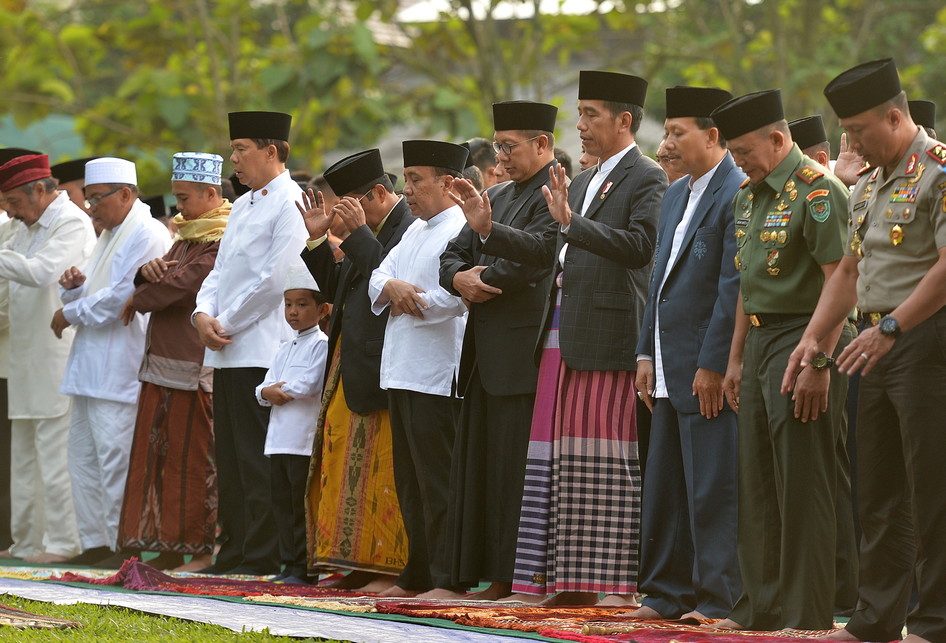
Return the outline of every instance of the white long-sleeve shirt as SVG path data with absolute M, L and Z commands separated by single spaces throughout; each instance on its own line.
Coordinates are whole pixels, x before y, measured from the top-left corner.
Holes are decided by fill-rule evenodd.
M 381 363 L 380 382 L 381 389 L 400 389 L 445 396 L 452 395 L 461 348 L 467 310 L 461 298 L 450 294 L 439 285 L 439 259 L 448 242 L 457 236 L 466 221 L 459 206 L 454 206 L 425 221 L 418 219 L 406 230 L 401 240 L 386 256 L 369 280 L 369 295 L 374 313 L 379 316 L 390 303 L 381 291 L 391 278 L 405 281 L 425 291 L 421 296 L 428 308 L 423 311 L 424 319 L 405 314 L 389 317 L 386 327 Z
M 268 368 L 279 343 L 290 336 L 291 331 L 285 322 L 282 309 L 284 281 L 290 264 L 297 260 L 304 247 L 308 234 L 294 201 L 301 199 L 301 190 L 291 178 L 288 171 L 284 171 L 262 189 L 246 193 L 234 202 L 214 267 L 203 283 L 196 299 L 195 314 L 201 312 L 216 318 L 232 342 L 218 351 L 206 350 L 204 365 L 216 368 L 254 367 Z
M 0 278 L 8 281 L 10 309 L 10 338 L 9 418 L 14 419 L 56 418 L 69 410 L 69 398 L 58 392 L 75 331 L 70 327 L 64 331 L 62 339 L 58 339 L 48 327 L 54 313 L 60 306 L 58 280 L 68 267 L 83 265 L 91 254 L 96 238 L 89 217 L 62 192 L 52 202 L 32 226 L 17 225 L 16 233 L 0 250 Z
M 132 404 L 137 401 L 139 386 L 137 374 L 144 351 L 147 316 L 138 313 L 128 326 L 124 326 L 119 315 L 124 304 L 134 291 L 134 276 L 141 265 L 166 253 L 171 244 L 171 238 L 165 226 L 151 217 L 149 207 L 137 199 L 132 207 L 139 216 L 130 212 L 122 224 L 112 230 L 111 241 L 115 240 L 121 226 L 135 225 L 111 257 L 108 284 L 92 293 L 87 292 L 87 283 L 70 290 L 60 289 L 64 317 L 77 328 L 60 390 L 62 394 L 79 395 Z M 88 264 L 82 271 L 88 277 L 96 267 Z M 102 253 L 93 252 L 91 263 Z
M 284 382 L 280 389 L 294 399 L 280 406 L 272 407 L 264 449 L 264 455 L 285 454 L 311 456 L 314 438 L 320 413 L 324 374 L 328 348 L 328 338 L 317 325 L 310 329 L 300 332 L 295 338 L 280 345 L 264 380 L 256 389 L 257 400 L 261 406 L 271 406 L 261 395 L 262 389 L 278 382 Z

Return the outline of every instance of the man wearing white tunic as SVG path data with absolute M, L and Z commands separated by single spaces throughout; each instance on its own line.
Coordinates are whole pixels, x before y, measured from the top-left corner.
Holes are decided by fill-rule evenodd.
M 70 398 L 57 392 L 73 337 L 73 329 L 67 329 L 60 341 L 42 328 L 59 306 L 57 280 L 66 268 L 86 261 L 96 240 L 88 216 L 70 201 L 66 193 L 57 190 L 46 155 L 32 155 L 15 158 L 0 167 L 0 184 L 9 214 L 25 225 L 17 225 L 15 235 L 0 248 L 0 276 L 9 288 L 10 353 L 9 416 L 12 420 L 11 467 L 12 542 L 11 555 L 41 563 L 61 562 L 78 553 L 79 543 L 67 461 Z
M 51 326 L 59 339 L 67 327 L 75 326 L 76 330 L 60 392 L 74 396 L 69 439 L 69 466 L 82 554 L 70 561 L 76 564 L 93 564 L 110 557 L 117 544 L 117 534 L 134 426 L 139 385 L 137 373 L 144 350 L 147 317 L 139 315 L 125 327 L 120 318 L 121 307 L 134 291 L 134 275 L 142 264 L 167 252 L 171 241 L 164 226 L 152 218 L 149 207 L 139 200 L 135 164 L 126 160 L 108 157 L 87 162 L 84 189 L 93 223 L 103 230 L 84 269 L 69 267 L 59 280 L 62 307 L 54 313 Z
M 214 368 L 214 422 L 218 485 L 218 517 L 227 540 L 221 548 L 214 564 L 206 572 L 269 575 L 279 573 L 279 558 L 270 491 L 270 465 L 263 453 L 269 410 L 258 405 L 254 390 L 262 381 L 281 340 L 290 336 L 290 330 L 284 321 L 282 288 L 289 266 L 297 261 L 309 235 L 294 203 L 303 195 L 284 167 L 289 153 L 290 115 L 273 112 L 236 112 L 229 114 L 232 160 L 237 178 L 251 189 L 234 202 L 214 267 L 198 292 L 193 322 L 206 349 L 205 364 Z
M 461 146 L 435 141 L 405 141 L 403 145 L 404 167 L 404 198 L 416 219 L 370 277 L 368 292 L 374 314 L 379 315 L 390 305 L 381 358 L 380 387 L 388 391 L 392 436 L 395 484 L 408 538 L 408 560 L 395 585 L 381 594 L 385 596 L 413 596 L 436 587 L 446 595 L 454 589 L 445 535 L 452 450 L 459 407 L 456 391 L 456 378 L 467 309 L 461 298 L 450 294 L 439 285 L 439 258 L 449 241 L 455 238 L 466 222 L 461 209 L 449 197 L 454 178 L 461 176 L 469 152 Z

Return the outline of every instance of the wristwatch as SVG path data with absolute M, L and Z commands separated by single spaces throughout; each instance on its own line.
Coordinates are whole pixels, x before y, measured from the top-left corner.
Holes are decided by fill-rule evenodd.
M 812 359 L 810 363 L 813 369 L 818 371 L 833 367 L 835 363 L 835 360 L 824 352 L 820 350 Z
M 901 334 L 901 329 L 897 320 L 890 315 L 886 315 L 880 319 L 878 326 L 879 331 L 882 335 L 897 339 Z

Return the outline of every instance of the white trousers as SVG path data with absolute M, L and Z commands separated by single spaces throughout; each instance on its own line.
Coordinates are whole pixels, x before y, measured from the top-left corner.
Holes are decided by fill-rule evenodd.
M 10 553 L 21 558 L 33 557 L 45 552 L 68 557 L 78 554 L 79 544 L 67 459 L 67 447 L 71 416 L 67 413 L 59 417 L 36 419 L 12 419 L 11 424 L 11 531 L 13 542 Z
M 79 536 L 82 550 L 105 546 L 113 549 L 117 547 L 118 529 L 134 431 L 137 405 L 74 395 L 69 438 L 69 467 Z

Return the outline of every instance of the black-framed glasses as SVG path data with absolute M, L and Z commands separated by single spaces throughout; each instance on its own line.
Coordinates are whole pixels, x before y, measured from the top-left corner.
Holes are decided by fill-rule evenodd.
M 502 153 L 508 156 L 512 153 L 512 149 L 518 145 L 538 138 L 543 135 L 538 135 L 516 143 L 501 143 L 494 141 L 492 142 L 492 146 L 495 153 L 498 154 Z
M 87 197 L 85 201 L 86 207 L 90 209 L 95 207 L 99 204 L 101 200 L 121 190 L 125 186 L 120 186 L 109 191 L 103 194 L 91 197 Z

